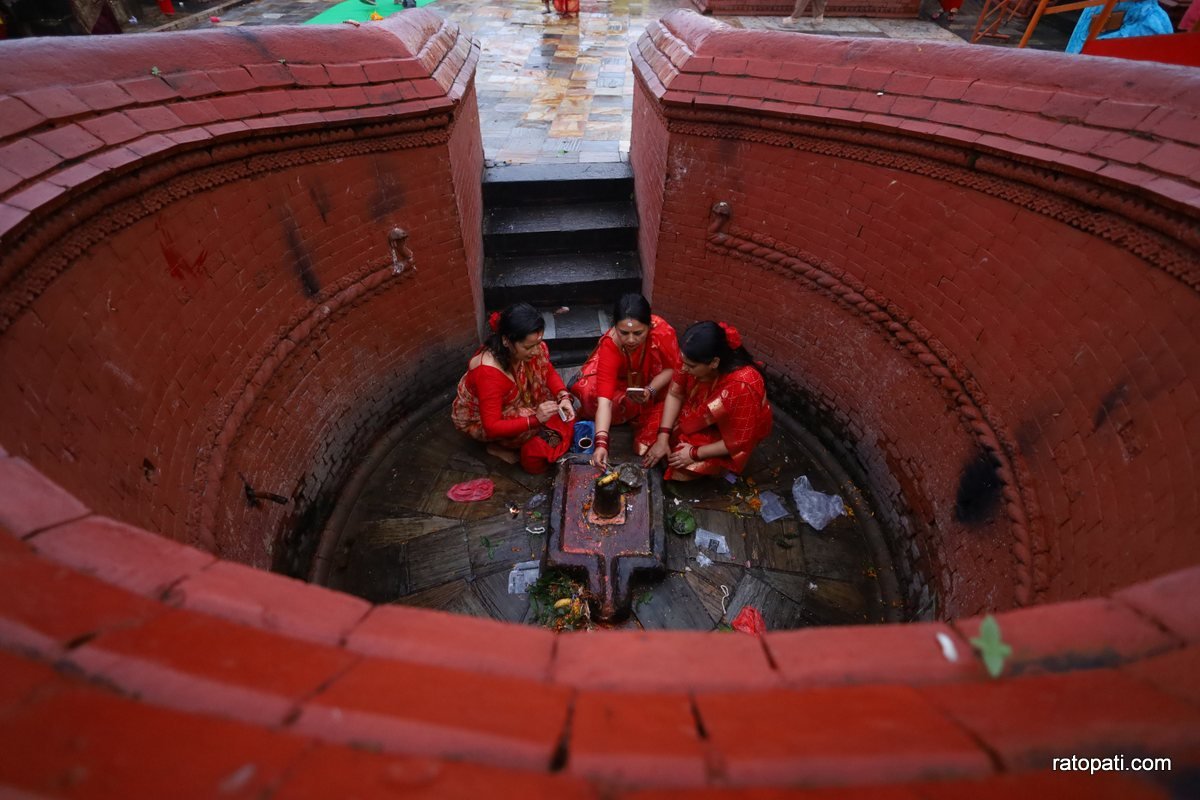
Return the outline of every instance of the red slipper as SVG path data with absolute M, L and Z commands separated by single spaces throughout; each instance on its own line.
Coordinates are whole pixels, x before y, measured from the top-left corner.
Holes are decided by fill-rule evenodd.
M 494 482 L 487 478 L 481 478 L 460 483 L 453 486 L 447 491 L 446 496 L 451 500 L 457 502 L 474 502 L 488 499 L 494 494 Z

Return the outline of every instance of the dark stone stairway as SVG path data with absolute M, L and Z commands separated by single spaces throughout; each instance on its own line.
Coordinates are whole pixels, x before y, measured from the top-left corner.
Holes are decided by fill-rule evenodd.
M 637 251 L 637 217 L 633 199 L 633 180 L 630 165 L 621 163 L 505 166 L 487 169 L 484 178 L 484 300 L 490 311 L 518 301 L 529 302 L 542 310 L 547 323 L 545 335 L 555 363 L 579 363 L 610 324 L 610 308 L 620 294 L 641 289 L 641 271 Z

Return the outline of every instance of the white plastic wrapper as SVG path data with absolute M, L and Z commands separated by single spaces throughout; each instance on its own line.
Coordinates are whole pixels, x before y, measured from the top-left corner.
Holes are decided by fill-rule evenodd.
M 707 549 L 712 550 L 718 555 L 730 555 L 730 550 L 726 538 L 723 536 L 699 527 L 695 533 L 695 543 L 698 549 L 703 550 Z
M 792 491 L 794 500 L 801 518 L 815 530 L 823 530 L 833 519 L 845 513 L 845 507 L 841 497 L 837 495 L 829 495 L 813 490 L 807 476 L 802 475 L 795 480 Z
M 790 512 L 785 506 L 781 498 L 773 492 L 766 491 L 759 494 L 759 499 L 762 503 L 760 514 L 764 522 L 770 523 L 786 517 L 790 516 Z
M 511 570 L 508 577 L 508 594 L 526 594 L 530 586 L 536 582 L 540 575 L 540 561 L 535 561 L 518 562 Z

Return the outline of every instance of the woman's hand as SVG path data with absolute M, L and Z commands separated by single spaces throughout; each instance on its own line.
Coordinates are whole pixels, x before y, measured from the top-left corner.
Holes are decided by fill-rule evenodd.
M 539 423 L 544 424 L 553 417 L 558 414 L 558 406 L 553 400 L 547 400 L 539 404 L 535 410 L 535 416 Z
M 603 470 L 607 470 L 608 464 L 608 448 L 597 445 L 590 460 L 590 464 Z
M 564 397 L 557 404 L 557 408 L 556 412 L 567 422 L 574 420 L 576 415 L 571 397 L 569 395 Z
M 670 453 L 669 443 L 663 437 L 659 437 L 643 457 L 643 465 L 646 469 L 652 467 Z
M 695 450 L 694 446 L 686 443 L 682 443 L 668 456 L 668 462 L 669 466 L 675 469 L 683 469 L 695 463 L 699 460 L 694 458 Z

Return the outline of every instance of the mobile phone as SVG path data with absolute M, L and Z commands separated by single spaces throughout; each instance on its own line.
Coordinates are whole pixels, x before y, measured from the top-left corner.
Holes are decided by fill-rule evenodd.
M 568 421 L 568 413 L 566 409 L 560 406 L 557 410 L 561 420 L 565 422 Z
M 644 387 L 629 387 L 626 391 L 627 394 L 635 394 L 640 396 L 644 396 L 648 394 L 649 390 Z

